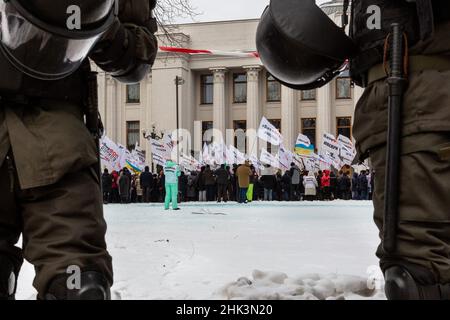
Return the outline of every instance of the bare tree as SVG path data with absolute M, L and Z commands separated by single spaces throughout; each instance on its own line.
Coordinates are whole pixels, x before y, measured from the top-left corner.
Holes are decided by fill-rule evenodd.
M 170 44 L 178 44 L 179 42 L 177 38 L 173 35 L 175 34 L 177 29 L 176 20 L 180 18 L 188 18 L 195 22 L 195 18 L 200 14 L 197 9 L 191 4 L 191 0 L 158 0 L 157 5 L 154 11 L 154 14 L 158 22 L 161 34 L 163 34 Z

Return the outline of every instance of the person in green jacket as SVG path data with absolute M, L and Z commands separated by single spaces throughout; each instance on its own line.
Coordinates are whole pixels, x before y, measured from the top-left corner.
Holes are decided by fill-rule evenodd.
M 166 197 L 165 195 L 165 210 L 168 210 L 170 206 L 170 202 L 172 202 L 172 206 L 173 210 L 179 210 L 178 205 L 178 179 L 181 174 L 181 171 L 178 165 L 173 160 L 168 160 L 164 168 Z

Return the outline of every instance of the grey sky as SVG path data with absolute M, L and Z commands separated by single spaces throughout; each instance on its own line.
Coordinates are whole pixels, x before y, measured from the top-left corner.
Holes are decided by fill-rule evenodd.
M 211 21 L 232 20 L 238 19 L 259 18 L 265 8 L 270 1 L 268 0 L 195 0 L 191 0 L 194 7 L 196 7 L 198 12 L 201 13 L 195 20 L 199 22 Z M 182 23 L 186 23 L 193 22 L 189 19 L 181 18 L 175 22 Z M 327 2 L 327 0 L 317 0 L 317 3 Z

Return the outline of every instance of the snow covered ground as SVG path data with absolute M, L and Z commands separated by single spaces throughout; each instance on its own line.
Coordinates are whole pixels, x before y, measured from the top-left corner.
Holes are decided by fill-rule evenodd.
M 113 299 L 384 299 L 382 279 L 374 253 L 378 242 L 377 232 L 372 219 L 372 206 L 371 202 L 337 202 L 255 203 L 245 205 L 205 203 L 182 204 L 182 211 L 164 211 L 160 204 L 106 205 L 105 214 L 109 227 L 107 237 L 110 252 L 114 259 L 115 283 L 113 290 Z M 34 273 L 30 264 L 25 264 L 20 278 L 17 299 L 33 299 L 35 292 L 31 285 Z

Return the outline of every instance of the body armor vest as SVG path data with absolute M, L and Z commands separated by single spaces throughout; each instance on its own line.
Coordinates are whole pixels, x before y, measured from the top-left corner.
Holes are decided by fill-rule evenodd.
M 350 35 L 359 49 L 357 56 L 350 61 L 350 73 L 354 82 L 361 86 L 366 86 L 366 73 L 372 67 L 383 62 L 385 40 L 391 29 L 391 24 L 395 22 L 401 24 L 408 37 L 409 44 L 412 45 L 418 42 L 420 38 L 420 33 L 418 17 L 415 3 L 410 3 L 403 0 L 354 0 L 352 3 L 351 16 Z M 381 29 L 369 29 L 368 25 L 368 21 L 372 14 L 371 12 L 367 13 L 368 9 L 372 5 L 377 5 L 381 10 Z
M 438 24 L 450 21 L 450 1 L 446 0 L 352 0 L 351 15 L 350 36 L 359 48 L 359 53 L 350 61 L 350 71 L 353 81 L 358 85 L 363 86 L 367 85 L 367 73 L 369 69 L 378 64 L 383 62 L 385 39 L 390 32 L 392 23 L 396 22 L 401 24 L 408 38 L 408 43 L 410 47 L 415 45 L 420 40 L 426 40 L 433 36 L 434 28 Z M 377 5 L 381 10 L 381 29 L 370 30 L 367 23 L 372 13 L 368 12 L 368 7 L 372 5 Z M 346 0 L 347 5 L 349 0 Z
M 28 98 L 56 99 L 69 101 L 77 103 L 81 103 L 83 98 L 80 93 L 84 85 L 84 78 L 83 71 L 80 69 L 69 76 L 61 80 L 50 81 L 40 80 L 30 77 L 14 68 L 0 51 L 0 97 L 6 98 L 16 96 L 20 96 Z M 84 63 L 89 63 L 87 59 Z

